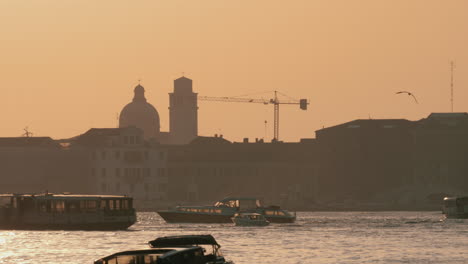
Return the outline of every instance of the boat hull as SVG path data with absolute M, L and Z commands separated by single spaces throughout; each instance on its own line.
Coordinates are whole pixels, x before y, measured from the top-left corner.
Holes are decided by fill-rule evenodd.
M 135 223 L 133 222 L 118 222 L 114 223 L 86 223 L 64 224 L 45 224 L 41 223 L 41 224 L 30 223 L 26 224 L 22 223 L 6 224 L 0 224 L 0 230 L 93 230 L 97 231 L 120 230 L 125 230 Z
M 209 214 L 202 214 L 192 213 L 176 212 L 162 211 L 157 212 L 166 222 L 171 223 L 232 223 L 231 218 L 234 215 Z
M 161 211 L 156 212 L 168 223 L 232 223 L 232 218 L 235 214 L 223 214 L 225 215 L 217 214 L 209 214 L 187 213 L 183 212 Z M 292 223 L 295 221 L 295 217 L 264 217 L 271 223 Z

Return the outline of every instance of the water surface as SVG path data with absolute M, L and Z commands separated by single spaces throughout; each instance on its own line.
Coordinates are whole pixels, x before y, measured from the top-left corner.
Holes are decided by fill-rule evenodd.
M 266 227 L 236 227 L 231 224 L 167 224 L 155 213 L 138 213 L 139 222 L 126 231 L 105 232 L 97 231 L 25 231 L 7 230 L 0 231 L 0 263 L 93 263 L 94 259 L 124 250 L 146 248 L 148 241 L 160 236 L 194 234 L 212 234 L 222 246 L 223 254 L 237 264 L 248 263 L 414 263 L 468 263 L 468 220 L 445 220 L 440 212 L 299 212 L 296 224 L 272 224 Z

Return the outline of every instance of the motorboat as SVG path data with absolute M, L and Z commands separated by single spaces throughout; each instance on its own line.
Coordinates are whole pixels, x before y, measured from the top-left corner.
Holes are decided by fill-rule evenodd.
M 209 235 L 184 235 L 180 236 L 171 236 L 161 237 L 148 242 L 151 249 L 124 251 L 113 254 L 96 260 L 93 264 L 233 264 L 233 261 L 226 261 L 222 255 L 220 249 L 221 246 L 217 243 L 213 236 Z
M 203 248 L 199 247 L 188 247 L 190 248 L 172 249 L 154 249 L 134 250 L 118 252 L 94 261 L 94 264 L 203 264 L 207 263 L 204 258 L 203 252 Z
M 262 214 L 269 222 L 276 223 L 293 223 L 296 219 L 296 214 L 280 208 L 279 206 L 271 206 L 265 207 L 261 205 L 259 199 L 251 197 L 227 197 L 210 206 L 183 206 L 181 205 L 165 210 L 156 211 L 166 222 L 171 223 L 230 223 L 232 222 L 231 218 L 238 212 L 246 212 Z
M 133 200 L 131 197 L 114 195 L 94 195 L 60 194 L 44 193 L 42 194 L 0 194 L 0 229 L 10 229 L 47 230 L 51 229 L 60 230 L 121 230 L 126 229 L 136 222 L 136 213 L 133 207 Z
M 270 223 L 263 215 L 256 213 L 236 213 L 232 219 L 236 226 L 266 226 L 270 224 Z
M 226 261 L 220 250 L 221 246 L 217 242 L 212 235 L 183 235 L 179 236 L 171 236 L 161 237 L 154 240 L 148 242 L 151 247 L 160 249 L 176 247 L 190 247 L 199 246 L 204 248 L 204 257 L 206 261 L 205 263 L 214 264 L 233 264 L 233 261 Z
M 468 219 L 468 196 L 464 196 L 462 197 L 445 197 L 443 201 L 443 211 L 444 215 L 448 218 L 467 219 Z

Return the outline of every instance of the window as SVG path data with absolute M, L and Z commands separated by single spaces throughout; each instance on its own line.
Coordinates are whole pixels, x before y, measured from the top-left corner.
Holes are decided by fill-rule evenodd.
M 134 192 L 135 187 L 134 184 L 130 184 L 130 192 Z
M 149 159 L 149 155 L 148 151 L 146 151 L 144 152 L 145 160 L 148 160 Z
M 96 173 L 94 172 L 96 171 L 95 168 L 91 168 L 91 176 L 94 177 Z
M 124 136 L 124 144 L 128 144 L 128 140 L 129 142 L 128 137 L 128 136 Z
M 102 168 L 101 171 L 101 175 L 102 177 L 106 177 L 106 168 Z
M 141 142 L 141 140 L 140 136 L 136 136 L 135 138 L 136 144 L 140 144 Z
M 116 168 L 115 171 L 115 175 L 116 177 L 120 177 L 120 168 Z
M 160 152 L 159 154 L 159 158 L 160 160 L 164 160 L 164 155 L 165 157 L 164 153 L 165 154 L 164 152 Z
M 101 186 L 101 190 L 102 192 L 106 192 L 107 188 L 105 187 L 107 187 L 105 183 L 102 183 Z
M 116 160 L 120 159 L 120 150 L 119 152 L 118 150 L 114 152 L 115 158 L 116 159 L 118 159 Z
M 130 144 L 134 144 L 135 142 L 135 137 L 134 136 L 130 136 L 129 138 L 129 142 Z
M 120 192 L 120 183 L 118 183 L 120 182 L 116 183 L 116 191 L 119 192 Z
M 106 151 L 102 151 L 101 156 L 102 160 L 105 160 L 106 158 Z

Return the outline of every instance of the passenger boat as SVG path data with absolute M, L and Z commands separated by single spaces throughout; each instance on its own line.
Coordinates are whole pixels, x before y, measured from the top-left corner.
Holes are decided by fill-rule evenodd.
M 173 236 L 161 237 L 148 242 L 152 249 L 136 250 L 119 252 L 97 260 L 93 264 L 180 264 L 233 264 L 233 261 L 226 261 L 222 255 L 220 249 L 221 246 L 217 243 L 213 236 L 209 235 L 185 235 L 181 236 Z
M 443 203 L 443 212 L 446 217 L 449 218 L 468 219 L 468 196 L 463 196 L 465 197 L 445 197 Z
M 133 198 L 125 196 L 100 195 L 53 194 L 48 193 L 42 194 L 0 194 L 0 229 L 32 229 L 41 230 L 45 229 L 66 230 L 115 230 L 126 229 L 136 222 L 136 215 L 133 205 Z
M 270 224 L 270 223 L 263 215 L 256 213 L 236 213 L 232 219 L 236 226 L 266 226 Z
M 162 210 L 157 212 L 167 223 L 232 223 L 231 219 L 238 211 L 256 213 L 264 215 L 269 222 L 276 223 L 291 223 L 295 221 L 297 215 L 282 209 L 278 206 L 263 207 L 258 199 L 249 197 L 228 197 L 217 202 L 211 206 L 177 206 L 168 210 Z

